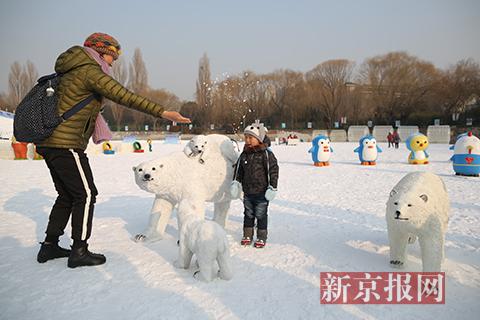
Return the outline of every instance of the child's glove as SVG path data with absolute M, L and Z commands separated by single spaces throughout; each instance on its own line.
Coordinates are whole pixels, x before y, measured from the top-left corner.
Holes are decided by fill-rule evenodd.
M 232 199 L 236 199 L 240 198 L 242 191 L 242 186 L 240 182 L 236 180 L 233 180 L 230 187 L 230 194 Z
M 275 198 L 277 191 L 277 189 L 272 187 L 273 186 L 269 186 L 267 190 L 266 189 L 265 197 L 267 201 L 271 201 Z

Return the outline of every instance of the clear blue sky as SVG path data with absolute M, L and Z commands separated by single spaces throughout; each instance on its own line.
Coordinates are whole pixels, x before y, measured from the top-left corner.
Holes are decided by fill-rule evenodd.
M 480 0 L 416 0 L 391 1 L 385 0 L 293 1 L 269 0 L 215 1 L 211 0 L 169 1 L 137 0 L 133 1 L 93 0 L 70 1 L 50 0 L 36 1 L 2 0 L 0 4 L 0 92 L 6 91 L 9 68 L 14 61 L 25 62 L 29 59 L 36 65 L 40 75 L 52 72 L 55 59 L 62 51 L 75 44 L 81 44 L 88 35 L 94 32 L 107 32 L 119 40 L 129 61 L 136 47 L 141 48 L 149 74 L 149 84 L 154 88 L 164 88 L 173 92 L 183 99 L 193 99 L 199 59 L 205 51 L 210 59 L 212 76 L 220 75 L 225 72 L 235 74 L 247 69 L 262 73 L 287 68 L 303 72 L 328 59 L 347 58 L 359 64 L 366 58 L 391 51 L 402 50 L 434 63 L 438 67 L 445 68 L 461 59 L 470 57 L 480 62 Z

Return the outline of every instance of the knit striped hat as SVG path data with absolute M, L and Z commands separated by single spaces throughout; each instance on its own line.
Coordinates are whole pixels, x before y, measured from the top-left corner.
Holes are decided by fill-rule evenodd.
M 118 58 L 121 53 L 121 49 L 120 45 L 116 39 L 111 36 L 107 34 L 101 33 L 93 33 L 85 40 L 84 45 L 85 47 L 89 47 L 93 49 L 101 54 L 107 54 L 113 56 L 114 60 L 118 59 Z

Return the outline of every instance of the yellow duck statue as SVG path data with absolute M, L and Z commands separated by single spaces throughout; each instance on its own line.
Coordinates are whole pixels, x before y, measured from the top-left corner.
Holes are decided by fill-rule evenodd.
M 415 133 L 410 136 L 406 141 L 407 150 L 411 150 L 407 161 L 411 164 L 429 164 L 429 155 L 426 150 L 429 145 L 428 137 L 420 133 Z

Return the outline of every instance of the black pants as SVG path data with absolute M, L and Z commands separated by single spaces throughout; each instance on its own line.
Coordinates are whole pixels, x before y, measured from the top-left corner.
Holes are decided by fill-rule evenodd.
M 255 223 L 255 219 L 257 219 L 257 228 L 260 230 L 266 230 L 268 226 L 268 206 L 269 202 L 265 198 L 265 193 L 260 194 L 244 195 L 244 227 L 254 227 Z
M 85 241 L 89 238 L 91 234 L 94 205 L 98 192 L 95 186 L 91 169 L 86 155 L 83 150 L 39 147 L 36 151 L 43 156 L 51 174 L 58 196 L 51 211 L 46 232 L 47 237 L 57 237 L 62 236 L 71 214 L 72 239 Z

